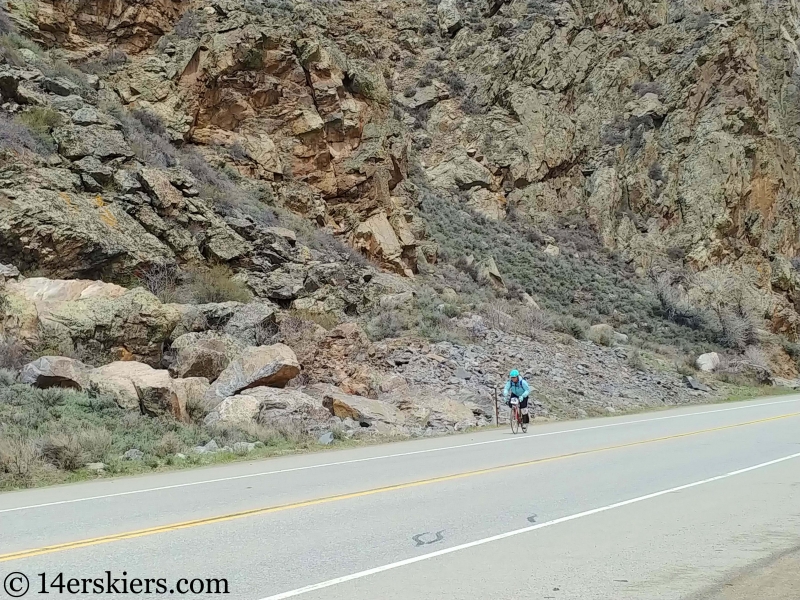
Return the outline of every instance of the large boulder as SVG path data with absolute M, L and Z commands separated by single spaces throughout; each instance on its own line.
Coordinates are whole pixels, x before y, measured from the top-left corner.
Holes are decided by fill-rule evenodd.
M 229 335 L 211 332 L 187 333 L 177 338 L 172 344 L 172 348 L 176 353 L 174 363 L 170 366 L 170 371 L 173 376 L 178 378 L 195 377 L 203 377 L 213 382 L 236 357 L 243 351 L 245 346 Z
M 469 405 L 454 399 L 426 393 L 415 393 L 411 390 L 400 390 L 400 395 L 394 394 L 391 401 L 419 427 L 441 430 L 464 429 L 468 427 L 484 424 L 486 420 L 481 418 L 483 412 L 474 404 Z
M 205 401 L 205 396 L 210 386 L 208 379 L 201 377 L 190 377 L 181 379 L 173 379 L 172 384 L 174 390 L 177 398 L 179 419 L 189 421 L 189 407 L 203 404 Z
M 182 408 L 171 378 L 166 370 L 157 370 L 143 363 L 128 361 L 118 361 L 93 370 L 89 374 L 90 386 L 97 393 L 111 395 L 121 408 L 132 410 L 138 409 L 144 414 L 155 416 L 171 415 L 179 419 L 186 419 L 185 406 Z
M 20 376 L 20 381 L 39 388 L 60 387 L 83 390 L 89 382 L 90 367 L 76 360 L 65 357 L 55 356 L 44 356 L 24 366 Z
M 235 425 L 245 425 L 253 423 L 259 411 L 260 401 L 257 397 L 247 394 L 242 394 L 226 398 L 220 403 L 213 412 L 208 415 L 205 420 L 205 424 L 210 425 L 218 422 Z
M 696 365 L 699 370 L 707 372 L 714 371 L 720 364 L 720 356 L 715 352 L 711 352 L 700 355 L 696 360 Z
M 228 301 L 230 302 L 197 305 L 189 304 L 170 304 L 170 306 L 179 312 L 179 322 L 171 334 L 173 340 L 187 333 L 198 332 L 203 332 L 211 329 L 216 330 L 223 328 L 244 305 L 238 302 Z
M 462 17 L 458 8 L 458 4 L 457 0 L 441 0 L 437 8 L 437 13 L 439 28 L 443 35 L 453 35 L 459 31 L 463 25 Z
M 320 429 L 326 427 L 331 417 L 330 413 L 323 405 L 321 400 L 296 389 L 282 389 L 262 387 L 249 390 L 248 394 L 260 399 L 258 422 L 263 425 L 276 425 L 288 422 L 300 422 L 306 430 Z
M 391 404 L 380 400 L 359 396 L 347 394 L 334 386 L 326 384 L 316 384 L 308 388 L 308 392 L 316 397 L 321 398 L 323 406 L 334 416 L 344 420 L 349 419 L 360 423 L 364 426 L 374 426 L 380 423 L 395 429 L 406 424 L 406 417 L 404 413 Z
M 299 425 L 302 430 L 309 431 L 326 429 L 331 418 L 330 412 L 324 408 L 321 401 L 296 389 L 286 389 L 266 387 L 248 389 L 245 393 L 227 398 L 206 418 L 206 424 L 227 423 L 243 425 L 255 421 L 264 426 L 280 426 L 290 424 Z
M 298 375 L 300 371 L 299 365 L 295 354 L 289 347 L 283 344 L 275 344 L 270 346 L 247 347 L 235 360 L 231 361 L 227 368 L 222 372 L 207 393 L 207 399 L 211 405 L 216 406 L 225 399 L 246 389 L 265 386 L 282 388 L 292 379 Z
M 277 331 L 275 306 L 268 302 L 260 301 L 239 306 L 222 330 L 245 345 L 258 345 L 269 335 Z
M 129 290 L 116 285 L 93 281 L 77 280 L 52 280 L 44 278 L 33 278 L 6 285 L 8 291 L 34 307 L 38 320 L 38 327 L 47 339 L 54 342 L 90 346 L 111 352 L 116 356 L 129 358 L 156 365 L 160 362 L 163 345 L 180 320 L 180 313 L 174 306 L 164 305 L 152 294 L 141 288 Z

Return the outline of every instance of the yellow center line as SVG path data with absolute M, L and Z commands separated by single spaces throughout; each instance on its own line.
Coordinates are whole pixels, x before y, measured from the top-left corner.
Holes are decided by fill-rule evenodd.
M 5 562 L 114 542 L 225 522 L 250 517 L 297 509 L 406 489 L 450 481 L 571 458 L 699 435 L 800 416 L 800 412 L 788 414 L 745 422 L 621 444 L 531 460 L 420 480 L 298 502 L 242 511 L 213 517 L 194 520 L 70 542 L 37 548 L 0 555 L 0 562 Z

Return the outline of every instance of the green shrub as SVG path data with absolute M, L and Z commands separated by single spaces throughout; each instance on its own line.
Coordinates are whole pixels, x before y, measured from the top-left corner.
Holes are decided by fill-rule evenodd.
M 26 126 L 37 135 L 49 137 L 52 130 L 63 122 L 63 116 L 57 111 L 48 107 L 34 107 L 18 115 L 18 120 Z
M 42 453 L 45 460 L 60 469 L 67 471 L 73 471 L 82 467 L 86 461 L 86 456 L 76 435 L 61 432 L 47 436 L 43 441 L 42 448 Z
M 575 339 L 585 339 L 588 326 L 586 322 L 568 315 L 558 319 L 555 324 L 555 330 L 565 333 L 571 336 Z
M 393 310 L 382 311 L 377 315 L 368 320 L 364 328 L 367 335 L 372 341 L 378 341 L 389 338 L 399 337 L 401 333 L 409 329 L 408 317 L 399 311 Z
M 716 342 L 717 331 L 704 322 L 696 323 L 676 322 L 666 317 L 651 285 L 645 280 L 636 276 L 632 267 L 619 255 L 604 249 L 597 235 L 581 217 L 575 216 L 560 217 L 542 232 L 555 238 L 562 251 L 559 257 L 550 257 L 544 254 L 537 236 L 530 237 L 526 234 L 537 230 L 524 222 L 494 221 L 467 210 L 464 206 L 442 197 L 430 189 L 420 169 L 412 169 L 413 182 L 422 190 L 420 210 L 430 237 L 440 245 L 442 259 L 455 263 L 457 257 L 475 256 L 476 262 L 493 255 L 503 277 L 513 277 L 526 292 L 535 296 L 542 309 L 556 317 L 555 328 L 583 337 L 571 321 L 563 321 L 560 316 L 592 322 L 607 322 L 620 332 L 691 350 Z
M 641 353 L 638 349 L 634 349 L 628 358 L 628 365 L 633 369 L 639 371 L 645 371 L 645 363 Z
M 193 299 L 197 304 L 216 303 L 234 301 L 246 303 L 252 299 L 252 295 L 244 282 L 234 279 L 234 275 L 229 267 L 222 265 L 216 265 L 208 269 L 192 272 L 190 286 Z
M 607 325 L 602 325 L 598 326 L 588 328 L 587 336 L 589 339 L 597 344 L 608 347 L 612 346 L 614 341 L 614 332 L 613 328 Z
M 0 476 L 5 473 L 13 479 L 22 480 L 29 478 L 41 462 L 41 455 L 36 445 L 31 439 L 18 435 L 2 435 L 0 439 Z
M 155 448 L 156 456 L 163 457 L 181 452 L 184 448 L 184 443 L 174 431 L 169 431 L 164 433 Z
M 293 309 L 290 313 L 289 318 L 294 318 L 313 322 L 327 330 L 330 330 L 339 325 L 340 321 L 339 317 L 334 313 L 327 312 L 321 313 L 304 310 Z

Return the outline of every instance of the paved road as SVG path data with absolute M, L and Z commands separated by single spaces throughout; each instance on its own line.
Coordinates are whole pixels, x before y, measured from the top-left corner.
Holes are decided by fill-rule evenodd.
M 99 580 L 107 587 L 107 570 L 120 582 L 108 597 L 124 597 L 121 579 L 164 579 L 166 594 L 148 593 L 141 581 L 138 597 L 165 597 L 180 579 L 227 578 L 231 599 L 272 600 L 297 597 L 305 600 L 478 599 L 667 599 L 728 600 L 752 596 L 719 595 L 744 589 L 769 570 L 784 577 L 786 592 L 769 600 L 796 600 L 800 582 L 791 557 L 800 544 L 800 395 L 745 403 L 685 408 L 642 415 L 546 425 L 519 436 L 500 430 L 151 476 L 106 481 L 0 495 L 0 584 L 18 571 L 31 580 L 30 598 L 41 586 L 40 576 Z

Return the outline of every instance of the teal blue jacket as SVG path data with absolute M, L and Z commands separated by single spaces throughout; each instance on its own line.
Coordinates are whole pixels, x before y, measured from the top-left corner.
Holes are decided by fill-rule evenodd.
M 516 396 L 522 399 L 529 397 L 530 389 L 528 383 L 524 379 L 520 377 L 518 382 L 515 384 L 509 379 L 506 384 L 503 391 L 504 398 L 510 395 Z

